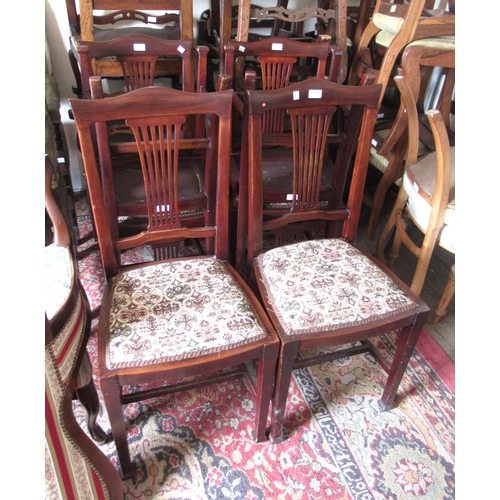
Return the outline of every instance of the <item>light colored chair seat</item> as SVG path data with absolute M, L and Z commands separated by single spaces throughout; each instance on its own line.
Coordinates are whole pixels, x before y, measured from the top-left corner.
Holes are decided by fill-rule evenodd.
M 254 311 L 248 299 L 241 291 L 241 287 L 231 275 L 223 262 L 213 258 L 194 258 L 189 260 L 157 264 L 134 270 L 123 271 L 113 279 L 110 299 L 112 304 L 109 317 L 109 342 L 107 342 L 106 363 L 109 370 L 123 367 L 146 366 L 152 363 L 176 361 L 227 350 L 237 346 L 251 343 L 267 337 L 267 333 Z M 155 336 L 155 330 L 162 333 Z M 144 332 L 148 333 L 146 342 Z
M 52 244 L 45 247 L 45 309 L 48 319 L 51 320 L 68 298 L 75 278 L 72 259 L 68 248 Z
M 343 240 L 337 239 L 313 240 L 275 248 L 263 253 L 257 258 L 256 263 L 262 274 L 264 286 L 273 292 L 268 294 L 275 314 L 280 318 L 280 322 L 286 333 L 295 335 L 359 325 L 383 318 L 387 319 L 392 315 L 415 306 L 414 301 L 388 277 L 383 271 L 354 247 Z
M 414 221 L 420 228 L 425 233 L 428 226 L 431 213 L 431 203 L 436 181 L 436 171 L 435 167 L 436 161 L 436 153 L 431 153 L 419 162 L 408 167 L 403 178 L 403 185 L 408 197 L 407 206 Z M 450 194 L 448 206 L 446 210 L 444 221 L 444 226 L 439 236 L 438 241 L 441 246 L 454 253 L 455 251 L 455 229 L 456 225 L 455 218 L 455 147 L 450 147 L 451 159 L 451 173 Z
M 435 48 L 449 50 L 455 50 L 455 36 L 448 36 L 436 37 L 426 38 L 422 39 L 411 42 L 407 47 L 418 46 L 422 46 L 431 48 Z

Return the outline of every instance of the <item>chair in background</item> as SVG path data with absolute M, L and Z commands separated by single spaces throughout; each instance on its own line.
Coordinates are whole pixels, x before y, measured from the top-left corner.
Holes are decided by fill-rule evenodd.
M 144 230 L 148 222 L 148 193 L 144 181 L 141 159 L 131 128 L 123 120 L 96 124 L 97 147 L 104 200 L 111 227 L 115 227 L 115 220 L 119 221 L 119 233 L 123 236 L 131 236 Z M 205 116 L 192 114 L 187 116 L 181 125 L 181 132 L 185 139 L 182 144 L 177 160 L 179 169 L 178 191 L 180 216 L 180 223 L 186 227 L 202 224 L 211 209 L 209 204 L 211 184 L 213 180 L 213 173 L 209 172 L 206 144 Z M 103 99 L 101 77 L 90 77 L 91 93 L 92 99 L 97 100 Z M 114 134 L 109 132 L 118 124 L 121 140 L 113 141 Z M 220 76 L 220 80 L 229 88 L 229 77 Z M 196 129 L 193 135 L 193 125 Z
M 106 41 L 127 35 L 143 35 L 170 40 L 193 40 L 193 7 L 192 0 L 134 0 L 123 2 L 116 0 L 78 0 L 78 10 L 76 6 L 76 0 L 66 0 L 67 9 L 71 35 L 70 40 L 70 59 L 74 60 L 78 57 L 77 48 L 83 42 Z M 158 72 L 167 76 L 177 75 L 180 71 L 179 63 L 164 59 L 157 67 Z M 108 74 L 121 75 L 120 65 L 115 61 L 104 65 Z M 102 74 L 103 67 L 99 62 L 94 69 L 96 75 Z
M 383 410 L 392 409 L 398 387 L 429 311 L 426 305 L 392 273 L 370 256 L 353 245 L 359 219 L 370 145 L 381 89 L 381 85 L 345 86 L 325 81 L 310 79 L 276 91 L 246 91 L 245 117 L 248 122 L 248 217 L 247 234 L 238 234 L 239 238 L 248 239 L 247 268 L 250 283 L 259 290 L 263 302 L 281 340 L 281 345 L 273 403 L 270 438 L 274 442 L 282 441 L 287 396 L 293 369 L 369 351 L 389 375 L 380 403 Z M 293 148 L 294 181 L 291 196 L 292 206 L 286 214 L 280 213 L 275 217 L 263 209 L 262 112 L 279 108 L 286 109 L 292 123 L 293 134 L 288 146 Z M 335 234 L 341 228 L 338 238 L 317 239 L 279 246 L 267 251 L 263 250 L 263 231 L 314 220 L 330 220 Z M 339 106 L 350 107 L 337 153 L 333 175 L 334 201 L 322 207 L 320 196 L 321 167 L 331 118 Z M 369 339 L 400 329 L 398 346 L 391 364 L 383 358 Z M 351 158 L 355 154 L 353 172 L 345 206 L 342 201 Z M 297 355 L 305 349 L 329 348 L 335 351 L 304 358 Z
M 294 10 L 288 9 L 288 1 L 280 1 L 277 7 L 254 8 L 248 0 L 242 0 L 239 4 L 239 13 L 236 37 L 236 41 L 245 42 L 249 41 L 249 20 L 255 18 L 257 24 L 266 20 L 272 20 L 276 23 L 271 36 L 299 40 L 310 43 L 315 40 L 323 40 L 328 39 L 336 56 L 330 64 L 329 76 L 332 81 L 343 83 L 347 75 L 347 0 L 327 0 L 315 2 L 301 9 Z M 310 22 L 314 22 L 314 30 L 309 32 L 305 31 Z M 238 77 L 242 79 L 244 72 L 241 67 L 237 69 Z M 229 36 L 222 39 L 224 48 L 229 41 Z M 225 66 L 223 69 L 225 73 L 232 74 Z
M 79 62 L 81 74 L 83 98 L 91 98 L 90 83 L 90 77 L 96 75 L 94 69 L 97 64 L 102 64 L 101 77 L 107 84 L 109 92 L 102 97 L 115 96 L 122 92 L 134 90 L 148 86 L 173 86 L 174 82 L 165 80 L 157 69 L 161 61 L 167 59 L 179 61 L 181 69 L 178 75 L 180 89 L 187 92 L 202 91 L 206 88 L 207 72 L 207 47 L 198 46 L 195 50 L 193 40 L 163 40 L 143 35 L 128 35 L 113 40 L 102 42 L 87 42 L 78 46 Z M 121 67 L 123 80 L 116 84 L 115 77 L 110 79 L 106 78 L 114 73 L 105 69 L 107 64 L 116 61 Z M 111 126 L 110 135 L 123 133 L 127 129 L 120 124 Z M 191 119 L 185 127 L 185 133 L 195 135 L 196 124 Z
M 405 162 L 403 181 L 390 215 L 383 228 L 377 243 L 377 256 L 383 263 L 385 259 L 384 248 L 388 237 L 394 229 L 394 238 L 389 253 L 389 265 L 393 265 L 402 242 L 418 259 L 411 284 L 412 291 L 419 296 L 423 287 L 433 252 L 436 244 L 451 252 L 455 253 L 455 161 L 455 148 L 451 147 L 444 118 L 438 110 L 431 110 L 426 113 L 435 139 L 436 151 L 422 158 L 418 158 L 419 120 L 414 96 L 410 86 L 402 76 L 395 79 L 405 104 L 407 117 L 408 151 Z M 454 267 L 452 268 L 445 294 L 435 317 L 435 323 L 442 317 L 454 291 Z M 416 244 L 408 234 L 406 228 L 411 221 L 425 234 L 421 245 Z
M 404 50 L 398 71 L 406 77 L 412 89 L 416 91 L 417 106 L 420 117 L 420 154 L 424 154 L 435 150 L 434 140 L 424 111 L 432 107 L 440 110 L 447 126 L 450 139 L 454 143 L 453 123 L 449 122 L 454 113 L 455 59 L 455 37 L 436 37 L 412 42 Z M 370 162 L 379 178 L 372 195 L 365 196 L 365 201 L 371 208 L 367 233 L 369 238 L 374 238 L 382 208 L 387 192 L 393 184 L 400 184 L 404 169 L 404 162 L 407 146 L 405 105 L 401 100 L 396 116 L 393 120 L 381 121 L 377 126 L 372 142 Z
M 113 465 L 79 425 L 73 412 L 72 400 L 76 394 L 91 415 L 87 422 L 88 431 L 94 439 L 100 443 L 105 441 L 105 434 L 95 421 L 99 407 L 98 396 L 93 382 L 91 368 L 86 346 L 90 331 L 90 314 L 86 297 L 77 276 L 70 250 L 70 237 L 65 218 L 52 193 L 53 166 L 46 156 L 45 175 L 45 205 L 54 229 L 54 242 L 46 248 L 46 301 L 45 330 L 45 484 L 46 498 L 56 498 L 123 499 L 123 487 L 119 476 Z
M 331 53 L 331 46 L 328 40 L 306 43 L 296 40 L 278 37 L 270 37 L 265 39 L 249 42 L 230 41 L 225 48 L 225 68 L 232 77 L 232 84 L 235 89 L 232 138 L 231 188 L 232 192 L 231 219 L 231 258 L 236 263 L 237 271 L 241 271 L 240 265 L 243 248 L 237 248 L 236 228 L 245 224 L 244 212 L 239 209 L 239 200 L 246 197 L 246 191 L 240 192 L 240 163 L 245 160 L 245 142 L 243 142 L 245 122 L 242 118 L 244 114 L 244 100 L 243 91 L 252 88 L 273 90 L 287 86 L 292 82 L 313 76 L 319 79 L 325 79 L 329 57 Z M 273 110 L 264 114 L 264 132 L 280 133 L 285 126 L 285 110 Z M 281 202 L 281 193 L 274 192 L 276 185 L 282 183 L 283 169 L 275 156 L 276 171 L 269 173 L 267 186 L 275 202 Z M 239 77 L 238 67 L 245 69 L 243 82 Z
M 124 478 L 134 474 L 128 447 L 122 405 L 165 393 L 232 378 L 235 374 L 226 371 L 242 363 L 256 361 L 257 367 L 254 437 L 257 442 L 266 440 L 266 425 L 279 346 L 279 341 L 260 303 L 243 280 L 226 261 L 228 253 L 229 176 L 230 134 L 233 90 L 203 94 L 189 93 L 166 88 L 144 88 L 111 99 L 89 100 L 70 100 L 80 139 L 91 204 L 94 215 L 103 265 L 108 281 L 101 308 L 99 324 L 99 378 Z M 118 238 L 117 220 L 106 217 L 106 208 L 91 131 L 92 126 L 105 120 L 124 120 L 133 130 L 140 157 L 147 198 L 148 227 L 144 232 L 129 238 Z M 210 184 L 207 215 L 204 226 L 185 228 L 180 222 L 181 202 L 179 198 L 179 160 L 181 148 L 206 148 Z M 135 248 L 145 244 L 156 246 L 156 259 L 172 258 L 125 268 L 118 257 L 120 251 Z M 194 114 L 210 118 L 209 137 L 184 140 L 179 134 L 186 117 Z M 178 242 L 204 238 L 207 256 L 182 257 Z M 144 393 L 123 392 L 123 386 L 141 384 Z M 179 379 L 195 377 L 182 384 Z M 169 384 L 155 388 L 152 384 Z M 215 373 L 216 377 L 204 377 Z
M 214 86 L 212 78 L 213 75 L 223 70 L 224 48 L 225 44 L 231 39 L 235 37 L 238 23 L 238 17 L 239 5 L 231 5 L 230 2 L 223 2 L 223 9 L 230 9 L 230 27 L 228 22 L 229 33 L 225 37 L 221 35 L 221 25 L 225 33 L 228 31 L 225 25 L 226 19 L 221 16 L 220 2 L 217 0 L 210 0 L 210 8 L 203 11 L 198 22 L 198 33 L 197 44 L 209 47 L 208 64 L 208 73 L 209 77 L 207 81 L 208 89 L 212 91 Z M 274 20 L 264 20 L 259 22 L 254 18 L 249 20 L 248 41 L 253 41 L 273 35 L 275 22 Z M 261 8 L 252 4 L 251 8 Z M 227 11 L 224 11 L 226 16 L 228 15 Z
M 368 237 L 373 239 L 381 211 L 388 189 L 402 171 L 406 144 L 404 139 L 398 143 L 392 142 L 393 148 L 388 151 L 388 144 L 382 146 L 385 135 L 390 128 L 400 106 L 400 99 L 392 79 L 405 48 L 411 42 L 426 45 L 432 44 L 436 47 L 454 50 L 454 16 L 450 13 L 432 12 L 428 8 L 435 1 L 427 0 L 407 0 L 397 4 L 381 0 L 377 0 L 372 16 L 365 28 L 355 48 L 348 81 L 350 85 L 356 84 L 362 74 L 373 71 L 376 77 L 376 82 L 384 85 L 379 108 L 379 114 L 373 141 L 371 160 L 376 176 L 382 179 L 373 187 L 367 186 L 364 201 L 371 209 L 368 231 Z M 382 147 L 384 155 L 379 154 Z M 378 174 L 376 170 L 380 171 L 382 175 Z
M 90 90 L 89 77 L 98 75 L 95 70 L 96 65 L 101 65 L 100 77 L 104 78 L 109 77 L 116 78 L 116 71 L 106 69 L 107 64 L 119 63 L 124 81 L 124 88 L 119 90 L 128 91 L 158 84 L 158 77 L 163 75 L 157 69 L 162 60 L 167 59 L 179 61 L 180 69 L 180 89 L 190 92 L 195 92 L 195 87 L 206 86 L 206 49 L 199 47 L 195 49 L 193 40 L 164 40 L 144 35 L 127 35 L 110 41 L 98 42 L 82 42 L 77 48 L 82 84 L 82 98 L 90 98 Z M 162 85 L 168 86 L 169 82 L 160 81 Z

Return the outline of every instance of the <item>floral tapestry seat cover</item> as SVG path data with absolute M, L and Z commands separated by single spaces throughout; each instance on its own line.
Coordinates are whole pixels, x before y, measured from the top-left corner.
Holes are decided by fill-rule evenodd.
M 273 309 L 277 315 L 286 335 L 300 335 L 360 325 L 390 316 L 415 306 L 415 302 L 373 262 L 354 246 L 340 239 L 324 239 L 307 241 L 272 249 L 258 256 L 255 262 L 259 269 Z
M 267 337 L 267 333 L 247 297 L 225 263 L 213 257 L 203 257 L 156 263 L 135 269 L 123 270 L 112 280 L 107 321 L 106 364 L 107 369 L 131 368 L 192 358 L 208 354 L 220 352 L 255 342 Z

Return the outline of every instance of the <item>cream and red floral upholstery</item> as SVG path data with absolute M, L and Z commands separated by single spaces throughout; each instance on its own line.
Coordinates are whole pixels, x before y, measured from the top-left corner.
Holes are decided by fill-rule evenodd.
M 268 335 L 252 305 L 238 283 L 228 270 L 226 263 L 214 258 L 195 258 L 186 260 L 160 263 L 134 270 L 125 270 L 111 280 L 110 307 L 108 323 L 108 338 L 106 342 L 106 364 L 108 369 L 129 368 L 198 357 L 212 353 L 218 353 L 264 339 Z
M 274 248 L 260 255 L 256 260 L 269 300 L 285 334 L 291 336 L 298 336 L 302 334 L 360 325 L 390 316 L 415 306 L 414 300 L 398 286 L 378 266 L 355 247 L 341 239 L 327 239 L 306 241 L 291 245 Z

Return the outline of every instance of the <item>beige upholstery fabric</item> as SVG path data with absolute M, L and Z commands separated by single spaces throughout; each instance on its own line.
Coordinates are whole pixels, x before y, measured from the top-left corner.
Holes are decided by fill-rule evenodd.
M 410 43 L 408 46 L 420 46 L 444 49 L 455 50 L 455 36 L 445 36 L 443 37 L 438 37 L 421 39 Z
M 401 18 L 386 15 L 378 13 L 373 15 L 373 22 L 381 31 L 376 35 L 375 39 L 376 43 L 380 45 L 385 47 L 389 47 L 395 37 L 400 31 L 402 26 L 403 26 L 404 20 Z
M 419 162 L 410 166 L 403 178 L 403 185 L 408 197 L 407 207 L 411 215 L 415 222 L 421 229 L 424 233 L 428 226 L 431 213 L 431 205 L 432 195 L 434 191 L 436 170 L 435 166 L 436 158 L 436 154 L 432 153 Z M 455 217 L 455 147 L 451 147 L 451 172 L 450 195 L 448 207 L 445 214 L 444 226 L 439 238 L 439 244 L 451 252 L 455 253 L 455 230 L 456 224 Z
M 404 22 L 404 18 L 394 17 L 379 13 L 375 13 L 373 17 L 373 22 L 375 26 L 383 31 L 394 34 L 398 34 L 402 27 Z
M 74 273 L 72 261 L 69 249 L 65 247 L 52 245 L 45 247 L 45 311 L 49 320 L 53 318 L 56 313 L 68 298 L 71 289 L 73 285 Z

